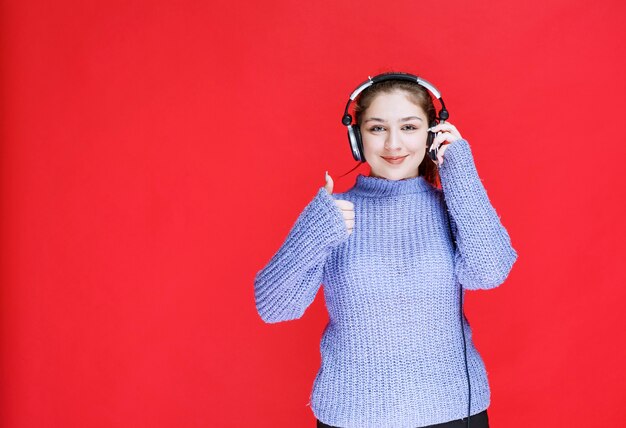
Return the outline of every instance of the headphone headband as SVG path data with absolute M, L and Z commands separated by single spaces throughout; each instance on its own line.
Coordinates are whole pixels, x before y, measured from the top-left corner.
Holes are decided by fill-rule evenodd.
M 406 73 L 383 73 L 385 74 L 380 74 L 373 77 L 368 77 L 368 80 L 359 85 L 355 91 L 354 90 L 349 99 L 353 102 L 361 92 L 373 84 L 391 80 L 399 80 L 408 81 L 419 84 L 429 90 L 437 99 L 441 99 L 441 94 L 434 85 L 426 80 L 414 75 Z
M 351 103 L 356 99 L 358 95 L 366 89 L 374 84 L 392 80 L 401 80 L 416 83 L 425 88 L 437 99 L 438 99 L 442 106 L 440 113 L 441 120 L 447 120 L 447 117 L 441 117 L 442 113 L 447 115 L 447 111 L 440 92 L 433 84 L 418 76 L 407 73 L 383 73 L 370 78 L 368 75 L 368 79 L 362 83 L 352 92 L 346 105 L 342 119 L 342 122 L 346 127 L 352 123 L 352 119 L 350 115 L 350 122 L 346 123 L 349 115 L 348 111 Z

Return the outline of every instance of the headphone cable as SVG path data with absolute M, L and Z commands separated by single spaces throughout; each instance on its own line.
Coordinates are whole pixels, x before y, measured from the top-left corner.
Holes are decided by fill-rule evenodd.
M 363 164 L 367 162 L 364 161 L 359 161 L 356 166 L 349 171 L 342 175 L 337 178 L 341 178 L 347 175 Z
M 460 308 L 461 328 L 463 337 L 464 351 L 465 365 L 468 384 L 468 412 L 467 427 L 469 428 L 470 426 L 471 399 L 471 389 L 470 378 L 468 369 L 467 356 L 467 348 L 464 329 L 463 322 L 463 288 L 460 284 Z

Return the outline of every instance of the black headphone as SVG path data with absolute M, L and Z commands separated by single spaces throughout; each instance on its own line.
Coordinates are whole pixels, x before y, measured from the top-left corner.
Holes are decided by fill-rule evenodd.
M 430 122 L 429 127 L 433 127 L 439 123 L 443 122 L 450 117 L 440 93 L 434 85 L 427 81 L 417 76 L 406 73 L 384 73 L 372 77 L 368 77 L 368 80 L 359 85 L 352 93 L 346 105 L 343 117 L 342 122 L 347 128 L 349 142 L 353 157 L 356 161 L 365 162 L 365 159 L 361 134 L 358 124 L 353 124 L 353 118 L 348 112 L 351 104 L 361 92 L 374 84 L 390 80 L 401 80 L 416 83 L 425 88 L 439 101 L 442 106 L 435 121 Z M 428 150 L 431 146 L 436 135 L 433 131 L 428 131 L 427 148 Z M 436 151 L 427 150 L 432 160 L 437 161 L 437 156 Z

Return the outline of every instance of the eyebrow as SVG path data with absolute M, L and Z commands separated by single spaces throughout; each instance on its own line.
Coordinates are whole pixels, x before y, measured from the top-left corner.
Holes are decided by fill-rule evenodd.
M 422 118 L 415 116 L 409 116 L 411 117 L 407 117 L 400 119 L 400 122 L 404 122 L 415 119 L 422 121 L 423 121 Z M 366 120 L 365 119 L 365 123 L 371 121 L 376 121 L 386 123 L 386 121 L 385 120 L 380 118 L 373 117 Z

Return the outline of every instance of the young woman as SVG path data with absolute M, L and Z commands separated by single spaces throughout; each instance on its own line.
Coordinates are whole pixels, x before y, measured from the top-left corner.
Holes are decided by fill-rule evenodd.
M 355 113 L 363 159 L 372 169 L 368 176 L 359 174 L 353 187 L 345 192 L 333 194 L 333 180 L 329 177 L 299 216 L 282 246 L 255 278 L 256 307 L 263 321 L 273 323 L 300 318 L 322 285 L 329 318 L 320 342 L 321 366 L 313 383 L 310 402 L 319 427 L 363 428 L 370 427 L 461 427 L 470 422 L 473 428 L 488 427 L 487 409 L 490 403 L 490 390 L 485 366 L 472 340 L 472 331 L 462 309 L 464 290 L 491 289 L 504 282 L 518 256 L 479 178 L 469 144 L 451 122 L 438 122 L 429 84 L 407 78 L 396 79 L 377 76 L 356 98 Z

